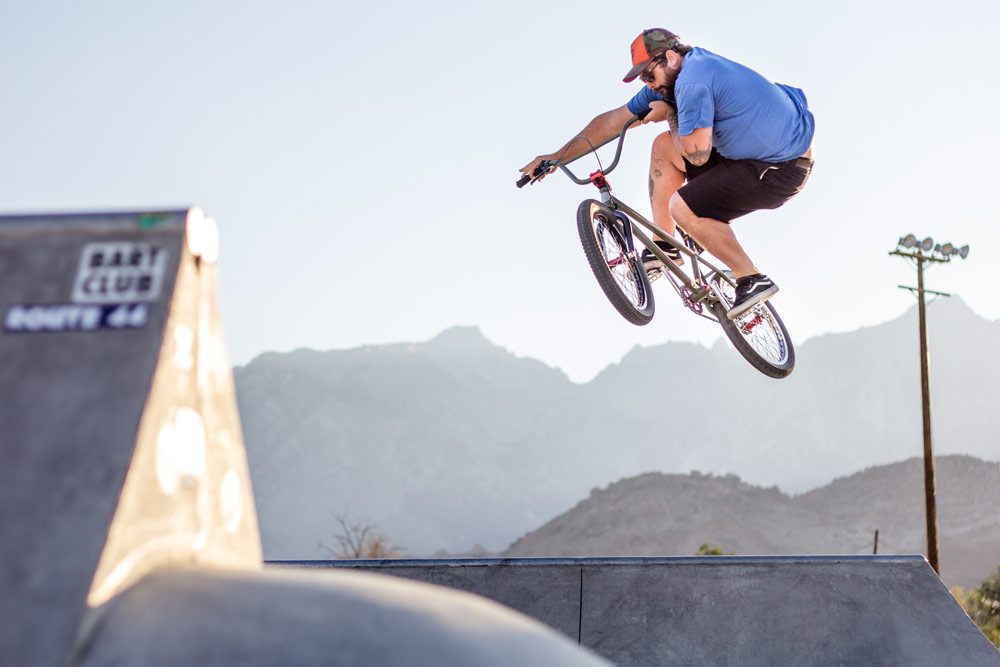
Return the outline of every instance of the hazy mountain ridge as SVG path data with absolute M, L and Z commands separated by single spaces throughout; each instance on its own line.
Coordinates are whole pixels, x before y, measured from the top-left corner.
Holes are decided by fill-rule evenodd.
M 557 429 L 555 421 L 546 426 L 553 407 L 576 389 L 563 373 L 531 359 L 518 359 L 487 341 L 476 329 L 451 330 L 426 344 L 373 347 L 325 353 L 302 350 L 286 355 L 265 355 L 245 369 L 235 369 L 239 398 L 266 544 L 272 545 L 271 553 L 316 556 L 318 542 L 334 543 L 335 512 L 370 517 L 406 547 L 419 548 L 408 535 L 425 535 L 429 545 L 453 545 L 456 539 L 473 545 L 484 504 L 497 514 L 506 506 L 521 520 L 541 521 L 515 497 L 507 501 L 511 484 L 502 468 L 511 451 L 524 447 L 533 434 Z M 471 511 L 463 513 L 453 499 L 467 496 L 471 486 L 479 494 Z M 399 531 L 385 516 L 402 516 L 409 530 Z M 437 524 L 442 516 L 452 517 L 444 533 Z M 514 529 L 501 523 L 500 530 Z
M 267 558 L 309 558 L 327 555 L 317 543 L 334 544 L 335 512 L 370 519 L 411 553 L 462 552 L 477 543 L 495 551 L 570 507 L 594 487 L 650 471 L 736 473 L 749 483 L 802 492 L 865 467 L 905 459 L 920 453 L 920 424 L 915 312 L 891 322 L 850 333 L 823 336 L 800 345 L 798 369 L 788 380 L 774 381 L 757 374 L 723 342 L 709 348 L 683 342 L 635 349 L 586 384 L 574 384 L 561 372 L 533 359 L 516 357 L 468 327 L 448 330 L 431 341 L 324 352 L 267 353 L 234 372 Z M 932 387 L 935 394 L 935 444 L 938 454 L 961 452 L 992 460 L 1000 458 L 998 427 L 991 415 L 1000 393 L 991 378 L 1000 374 L 1000 354 L 989 341 L 1000 340 L 1000 323 L 983 321 L 957 299 L 931 305 Z
M 735 554 L 871 554 L 875 529 L 880 531 L 880 553 L 924 553 L 926 545 L 922 459 L 914 458 L 903 462 L 870 468 L 800 496 L 790 496 L 773 487 L 767 489 L 747 484 L 734 476 L 648 473 L 593 490 L 590 496 L 548 523 L 515 541 L 502 555 L 510 557 L 549 556 L 692 555 L 705 542 Z M 953 585 L 976 586 L 1000 564 L 1000 464 L 954 455 L 937 458 L 939 533 L 944 578 Z

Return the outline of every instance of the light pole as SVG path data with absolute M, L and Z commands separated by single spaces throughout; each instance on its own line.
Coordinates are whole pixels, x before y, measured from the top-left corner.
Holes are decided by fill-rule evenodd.
M 917 270 L 918 284 L 916 288 L 898 285 L 916 294 L 918 301 L 923 435 L 924 473 L 927 541 L 927 554 L 930 565 L 940 576 L 939 551 L 937 527 L 935 470 L 932 447 L 929 378 L 929 362 L 924 293 L 947 297 L 951 294 L 924 289 L 924 262 L 947 263 L 955 256 L 965 259 L 969 252 L 969 245 L 958 248 L 950 243 L 936 245 L 930 236 L 918 242 L 915 235 L 909 234 L 899 239 L 896 250 L 888 254 L 905 258 L 915 263 Z

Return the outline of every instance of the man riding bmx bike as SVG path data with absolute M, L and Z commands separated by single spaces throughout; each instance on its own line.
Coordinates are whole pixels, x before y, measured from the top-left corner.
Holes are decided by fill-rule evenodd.
M 598 115 L 580 133 L 555 153 L 538 156 L 519 171 L 531 178 L 543 160 L 570 161 L 617 134 L 633 116 L 639 116 L 644 123 L 666 121 L 671 128 L 654 139 L 651 154 L 649 189 L 654 225 L 673 237 L 678 222 L 697 242 L 728 266 L 737 280 L 736 298 L 726 317 L 732 320 L 777 293 L 777 285 L 757 269 L 734 235 L 729 222 L 755 210 L 778 208 L 803 188 L 813 168 L 812 145 L 815 123 L 802 90 L 769 81 L 755 71 L 703 49 L 681 43 L 678 36 L 662 28 L 644 30 L 631 44 L 632 67 L 623 79 L 627 83 L 639 78 L 647 85 L 624 106 Z M 663 265 L 647 249 L 641 257 L 647 272 Z M 676 261 L 682 261 L 681 253 L 668 243 L 657 240 L 657 245 Z

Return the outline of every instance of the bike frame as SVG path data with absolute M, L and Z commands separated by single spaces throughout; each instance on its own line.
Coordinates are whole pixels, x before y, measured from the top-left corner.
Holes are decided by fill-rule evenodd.
M 589 152 L 565 162 L 558 161 L 548 164 L 549 168 L 558 167 L 572 180 L 580 185 L 594 184 L 599 190 L 602 203 L 614 212 L 624 228 L 627 248 L 632 257 L 638 261 L 633 242 L 634 237 L 664 264 L 669 273 L 664 274 L 687 307 L 696 314 L 712 321 L 718 321 L 711 307 L 706 314 L 703 304 L 722 300 L 709 278 L 715 275 L 735 287 L 735 282 L 728 273 L 701 256 L 703 249 L 681 226 L 676 225 L 684 244 L 658 229 L 655 225 L 624 202 L 611 194 L 611 187 L 606 177 L 617 165 L 620 158 L 626 133 L 640 118 L 634 117 L 625 124 L 619 136 L 614 159 L 607 169 L 600 169 L 590 174 L 588 179 L 579 179 L 567 166 Z M 652 240 L 633 225 L 633 221 L 645 228 L 654 236 L 672 245 L 690 260 L 691 268 L 690 276 L 663 252 Z M 612 137 L 597 146 L 591 145 L 591 152 L 596 154 L 597 149 L 616 139 Z

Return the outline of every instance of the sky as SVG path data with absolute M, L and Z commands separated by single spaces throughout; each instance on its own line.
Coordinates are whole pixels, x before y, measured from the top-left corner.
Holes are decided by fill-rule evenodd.
M 513 187 L 520 167 L 537 155 L 554 151 L 599 113 L 623 105 L 641 86 L 620 81 L 630 66 L 628 45 L 642 29 L 657 26 L 805 92 L 817 121 L 815 172 L 805 190 L 784 208 L 741 218 L 733 227 L 756 264 L 782 287 L 774 302 L 798 345 L 817 335 L 875 325 L 902 314 L 915 299 L 898 284 L 916 284 L 912 266 L 887 254 L 909 232 L 972 247 L 969 257 L 928 271 L 927 287 L 956 293 L 984 318 L 1000 318 L 994 267 L 1000 265 L 1000 214 L 996 162 L 1000 141 L 993 111 L 999 107 L 994 30 L 1000 10 L 983 0 L 807 3 L 784 0 L 702 3 L 520 1 L 486 4 L 453 1 L 352 3 L 299 1 L 52 2 L 0 3 L 0 213 L 201 207 L 219 223 L 221 307 L 232 363 L 245 364 L 261 352 L 305 347 L 322 350 L 429 339 L 451 326 L 477 326 L 495 344 L 563 369 L 575 381 L 586 381 L 634 347 L 688 340 L 710 345 L 722 335 L 719 327 L 684 310 L 667 285 L 656 284 L 657 314 L 645 328 L 628 324 L 610 307 L 590 272 L 576 236 L 575 215 L 579 202 L 597 193 L 556 174 L 522 191 Z M 620 167 L 609 177 L 616 195 L 648 215 L 647 174 L 650 143 L 665 123 L 630 131 Z

